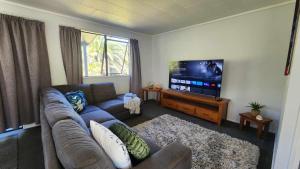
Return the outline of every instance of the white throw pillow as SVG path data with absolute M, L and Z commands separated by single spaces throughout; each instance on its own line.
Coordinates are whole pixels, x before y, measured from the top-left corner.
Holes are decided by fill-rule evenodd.
M 110 158 L 114 164 L 116 168 L 123 169 L 127 169 L 131 168 L 131 161 L 127 150 L 126 147 L 122 141 L 113 133 L 108 129 L 102 125 L 94 121 L 90 121 L 90 125 L 92 133 L 93 136 L 98 143 L 99 143 L 106 153 Z

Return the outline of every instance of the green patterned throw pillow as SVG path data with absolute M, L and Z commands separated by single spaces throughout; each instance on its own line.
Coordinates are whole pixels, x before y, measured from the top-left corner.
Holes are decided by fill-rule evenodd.
M 121 141 L 125 144 L 128 151 L 132 156 L 138 160 L 142 160 L 146 158 L 149 154 L 150 153 L 150 149 L 146 142 L 139 136 L 133 131 L 129 129 L 123 124 L 119 123 L 116 123 L 109 127 L 109 129 L 117 136 L 118 136 Z
M 78 113 L 82 111 L 87 105 L 87 101 L 85 95 L 82 91 L 76 91 L 74 92 L 69 92 L 65 94 L 65 96 L 70 103 L 73 107 L 74 110 Z

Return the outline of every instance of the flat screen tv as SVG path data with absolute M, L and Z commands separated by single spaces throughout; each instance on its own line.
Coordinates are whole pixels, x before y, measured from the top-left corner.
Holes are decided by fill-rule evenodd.
M 181 91 L 185 91 L 195 93 L 212 96 L 216 97 L 220 97 L 222 78 L 224 60 L 188 60 L 186 61 L 179 61 L 171 62 L 169 66 L 169 88 Z

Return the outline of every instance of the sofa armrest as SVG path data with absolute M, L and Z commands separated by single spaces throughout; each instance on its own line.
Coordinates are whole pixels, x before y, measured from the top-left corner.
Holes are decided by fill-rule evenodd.
M 165 147 L 159 151 L 155 153 L 145 160 L 133 168 L 135 169 L 191 169 L 191 158 L 192 158 L 190 149 L 177 142 L 175 142 Z
M 58 157 L 57 159 L 55 147 L 52 135 L 51 127 L 49 125 L 44 113 L 44 107 L 42 103 L 42 101 L 40 101 L 40 114 L 41 132 L 42 144 L 43 148 L 44 164 L 44 168 L 47 169 L 61 169 L 63 168 L 60 163 Z M 41 97 L 40 100 L 42 99 Z
M 124 98 L 125 94 L 118 94 L 117 97 L 117 99 L 124 100 Z

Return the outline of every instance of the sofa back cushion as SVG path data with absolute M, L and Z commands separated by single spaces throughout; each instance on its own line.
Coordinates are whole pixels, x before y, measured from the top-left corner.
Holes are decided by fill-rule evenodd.
M 88 104 L 94 104 L 94 101 L 92 91 L 90 84 L 80 84 L 78 85 L 64 85 L 54 86 L 55 89 L 59 90 L 62 94 L 66 94 L 67 92 L 76 91 L 80 90 L 81 91 L 85 94 Z
M 80 116 L 80 115 L 75 112 L 72 106 L 67 100 L 60 92 L 53 88 L 51 88 L 44 90 L 43 95 L 44 112 L 47 120 L 50 126 L 53 127 L 58 121 L 67 119 L 71 119 L 75 121 L 89 134 L 89 131 L 85 123 L 81 117 Z
M 70 104 L 66 99 L 64 95 L 59 91 L 53 88 L 47 88 L 42 91 L 42 100 L 44 105 L 46 105 L 50 103 L 62 103 L 68 105 Z
M 77 169 L 81 168 L 90 169 L 115 169 L 115 168 L 110 159 L 99 145 L 88 135 L 86 133 L 75 121 L 69 119 L 67 120 L 62 120 L 58 122 L 54 125 L 52 129 L 52 133 L 55 145 L 57 155 L 60 161 L 64 168 L 69 169 Z
M 96 104 L 104 101 L 117 98 L 117 97 L 114 85 L 113 83 L 99 83 L 97 84 L 91 84 L 91 87 L 94 98 L 94 101 Z

